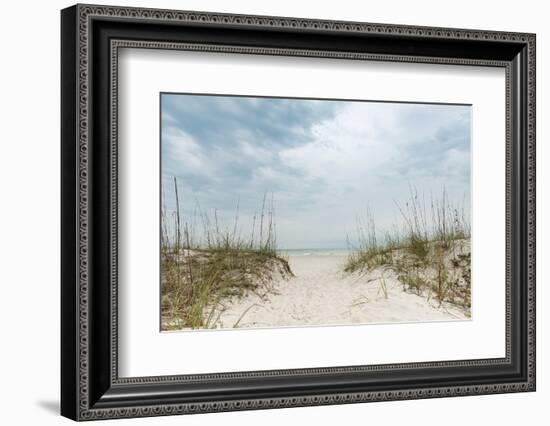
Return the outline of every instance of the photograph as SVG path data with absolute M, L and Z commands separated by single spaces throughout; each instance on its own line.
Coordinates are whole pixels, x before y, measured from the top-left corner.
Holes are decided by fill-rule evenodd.
M 6 180 L 22 200 L 4 212 L 29 218 L 14 229 L 13 254 L 24 254 L 12 280 L 17 283 L 28 269 L 28 243 L 45 244 L 36 261 L 49 263 L 59 277 L 60 291 L 43 284 L 48 266 L 35 267 L 40 297 L 32 297 L 57 315 L 51 322 L 58 337 L 39 331 L 24 350 L 32 354 L 42 342 L 57 343 L 51 353 L 32 374 L 36 406 L 76 421 L 185 415 L 246 416 L 255 424 L 281 421 L 274 409 L 323 406 L 340 421 L 355 409 L 343 405 L 368 403 L 369 413 L 387 422 L 389 412 L 400 414 L 390 424 L 419 417 L 409 409 L 434 403 L 433 419 L 448 419 L 447 412 L 458 413 L 457 424 L 478 408 L 511 423 L 521 422 L 548 394 L 540 394 L 536 339 L 541 295 L 537 293 L 537 209 L 545 183 L 536 177 L 537 106 L 537 77 L 546 73 L 538 49 L 550 35 L 542 16 L 527 5 L 504 13 L 457 7 L 452 16 L 432 7 L 401 8 L 398 17 L 393 6 L 311 11 L 311 7 L 277 10 L 252 2 L 250 7 L 209 6 L 198 10 L 163 9 L 163 4 L 127 6 L 65 3 L 53 25 L 45 9 L 32 23 L 45 38 L 52 37 L 52 51 L 34 42 L 36 55 L 22 55 L 15 72 L 34 84 L 21 70 L 30 56 L 29 68 L 59 58 L 34 93 L 38 99 L 61 104 L 37 116 L 37 125 L 29 126 L 27 100 L 15 78 L 13 110 L 20 119 L 10 140 L 19 141 L 23 130 L 35 131 L 40 163 L 57 179 L 59 204 L 44 189 L 54 188 L 43 173 L 23 173 L 31 149 L 23 142 L 21 154 L 9 156 L 11 180 Z M 27 328 L 46 327 L 48 316 L 36 308 Z M 21 229 L 55 231 L 56 236 L 22 238 Z M 15 375 L 7 388 L 28 387 L 28 380 Z M 503 398 L 526 402 L 507 410 L 501 410 Z M 60 136 L 60 147 L 50 149 L 48 133 Z M 14 417 L 33 412 L 15 404 Z M 38 205 L 58 206 L 45 216 Z M 30 191 L 18 185 L 20 176 L 29 181 Z M 22 326 L 12 328 L 19 344 Z M 41 383 L 55 393 L 42 394 Z M 17 292 L 5 300 L 22 300 Z
M 160 295 L 160 331 L 208 329 L 265 328 L 471 320 L 471 147 L 472 105 L 355 100 L 292 98 L 182 93 L 160 93 Z

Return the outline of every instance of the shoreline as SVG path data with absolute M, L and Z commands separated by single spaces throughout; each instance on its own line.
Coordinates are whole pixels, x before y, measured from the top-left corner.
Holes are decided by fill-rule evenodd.
M 293 257 L 307 257 L 311 256 L 313 257 L 317 256 L 322 257 L 330 257 L 332 256 L 337 257 L 348 256 L 351 250 L 347 249 L 286 249 L 282 250 L 277 250 L 277 255 L 290 258 Z

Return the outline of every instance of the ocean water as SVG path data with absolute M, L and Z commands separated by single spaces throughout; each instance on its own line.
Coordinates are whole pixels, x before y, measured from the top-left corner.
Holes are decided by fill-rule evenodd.
M 350 253 L 348 249 L 334 248 L 316 248 L 314 249 L 284 249 L 278 250 L 278 253 L 284 256 L 346 256 Z

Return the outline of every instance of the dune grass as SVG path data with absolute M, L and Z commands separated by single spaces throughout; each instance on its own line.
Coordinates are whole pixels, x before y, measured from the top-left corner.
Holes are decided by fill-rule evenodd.
M 471 305 L 470 292 L 471 285 L 470 254 L 470 227 L 468 217 L 463 206 L 451 203 L 445 190 L 436 198 L 431 196 L 429 202 L 412 187 L 409 199 L 402 204 L 394 203 L 404 225 L 400 230 L 396 225 L 391 232 L 385 232 L 383 238 L 379 240 L 372 213 L 367 209 L 366 215 L 357 219 L 356 246 L 350 244 L 350 253 L 343 268 L 347 272 L 366 271 L 382 268 L 392 270 L 403 285 L 404 290 L 413 292 L 419 295 L 435 296 L 440 304 L 448 301 L 469 311 Z
M 269 200 L 264 196 L 260 212 L 254 219 L 249 236 L 245 239 L 239 230 L 239 211 L 238 202 L 232 226 L 221 226 L 216 209 L 212 215 L 204 211 L 197 205 L 195 210 L 198 217 L 192 217 L 189 221 L 182 219 L 177 181 L 174 177 L 173 187 L 176 203 L 176 210 L 170 218 L 164 207 L 162 208 L 161 249 L 161 309 L 162 313 L 161 330 L 189 328 L 210 328 L 215 327 L 222 309 L 221 303 L 224 298 L 244 295 L 249 291 L 256 291 L 271 280 L 274 274 L 285 277 L 292 275 L 288 262 L 277 254 L 273 201 L 273 197 Z M 199 222 L 200 230 L 196 229 Z

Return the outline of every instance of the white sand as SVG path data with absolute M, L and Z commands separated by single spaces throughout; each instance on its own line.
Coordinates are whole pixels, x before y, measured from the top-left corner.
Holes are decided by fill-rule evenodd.
M 231 328 L 238 322 L 237 327 L 270 327 L 316 325 L 438 321 L 461 320 L 468 319 L 462 310 L 449 305 L 441 306 L 435 299 L 405 292 L 392 271 L 385 271 L 380 268 L 365 275 L 342 273 L 342 266 L 345 260 L 345 256 L 291 256 L 289 260 L 290 266 L 296 276 L 286 280 L 281 278 L 274 284 L 272 289 L 261 294 L 252 293 L 240 299 L 234 298 L 224 302 L 225 308 L 216 323 L 216 327 Z M 387 290 L 387 299 L 382 288 L 381 274 L 383 275 Z

